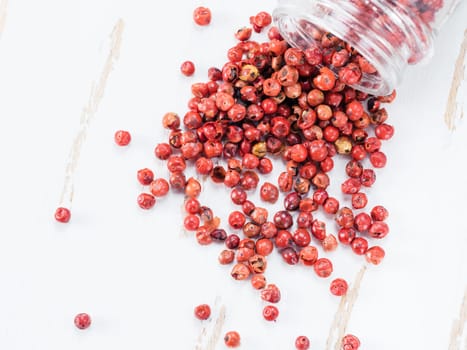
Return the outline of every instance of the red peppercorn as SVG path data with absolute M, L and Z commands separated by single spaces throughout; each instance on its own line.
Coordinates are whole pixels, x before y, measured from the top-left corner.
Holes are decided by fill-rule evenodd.
M 273 244 L 271 240 L 267 238 L 260 238 L 262 239 L 258 239 L 255 244 L 255 249 L 258 254 L 264 256 L 270 255 L 273 249 Z
M 338 245 L 336 237 L 332 234 L 328 234 L 321 242 L 324 251 L 327 252 L 333 251 L 337 249 L 337 245 Z
M 200 222 L 200 220 L 198 216 L 191 214 L 190 214 L 186 216 L 184 220 L 184 226 L 186 230 L 190 231 L 194 231 L 198 229 Z
M 341 227 L 345 228 L 349 228 L 353 227 L 354 223 L 354 217 L 353 213 L 351 209 L 347 207 L 342 207 L 337 213 L 335 219 L 336 223 Z
M 366 157 L 367 153 L 363 145 L 354 145 L 350 153 L 353 159 L 359 161 L 363 160 Z
M 295 348 L 298 350 L 308 350 L 310 346 L 310 342 L 307 336 L 298 336 L 295 341 Z
M 114 137 L 115 143 L 119 146 L 126 146 L 130 143 L 131 139 L 131 136 L 129 132 L 124 130 L 119 130 L 115 132 Z
M 275 224 L 271 222 L 265 222 L 265 223 L 261 225 L 260 230 L 261 235 L 266 238 L 274 238 L 277 234 L 277 228 Z
M 354 253 L 358 255 L 362 255 L 365 254 L 368 248 L 368 242 L 365 238 L 361 237 L 355 237 L 350 244 L 351 247 Z
M 298 263 L 299 259 L 299 256 L 295 249 L 289 246 L 290 247 L 283 248 L 280 252 L 281 255 L 283 259 L 286 263 L 290 265 L 294 265 Z
M 170 145 L 166 143 L 159 143 L 155 148 L 154 152 L 156 157 L 162 160 L 166 160 L 170 157 L 172 153 L 172 149 Z
M 319 205 L 323 205 L 326 200 L 327 200 L 328 196 L 328 194 L 326 190 L 321 189 L 317 189 L 313 194 L 313 201 Z
M 273 305 L 268 305 L 263 308 L 263 316 L 265 320 L 270 321 L 275 321 L 277 318 L 279 314 L 279 310 Z
M 226 346 L 232 348 L 240 346 L 240 335 L 238 332 L 234 331 L 228 331 L 224 336 L 224 342 Z
M 372 264 L 377 265 L 381 263 L 385 256 L 385 251 L 379 246 L 374 246 L 372 247 L 371 247 L 366 251 L 365 256 L 366 261 Z
M 371 211 L 371 216 L 373 220 L 378 221 L 382 221 L 386 220 L 389 214 L 386 208 L 380 205 L 376 205 L 378 206 L 373 207 Z
M 172 189 L 178 191 L 183 191 L 185 187 L 186 183 L 186 178 L 183 172 L 175 172 L 170 175 L 169 179 L 169 183 Z
M 360 209 L 364 208 L 367 204 L 368 200 L 366 194 L 362 192 L 359 192 L 352 194 L 352 207 L 355 209 Z
M 315 271 L 318 276 L 324 278 L 328 277 L 332 274 L 333 268 L 333 266 L 330 260 L 326 258 L 321 258 L 317 259 L 313 266 Z
M 271 173 L 273 169 L 273 165 L 272 162 L 269 158 L 263 157 L 262 159 L 261 157 L 258 167 L 258 171 L 262 174 L 267 174 Z
M 281 294 L 279 288 L 274 284 L 268 284 L 261 292 L 261 299 L 267 302 L 273 303 L 277 303 L 279 302 L 281 298 Z
M 235 254 L 234 251 L 224 249 L 226 250 L 222 250 L 219 255 L 218 260 L 221 265 L 227 265 L 233 262 L 235 258 Z
M 344 84 L 348 85 L 352 85 L 356 84 L 360 81 L 362 77 L 362 73 L 360 68 L 357 64 L 353 63 L 349 63 L 344 67 L 339 70 L 339 80 L 343 82 Z
M 338 278 L 332 281 L 330 285 L 330 290 L 333 295 L 337 296 L 341 296 L 347 293 L 348 288 L 348 284 L 347 283 L 344 279 Z
M 240 240 L 239 236 L 235 234 L 231 234 L 226 237 L 225 242 L 226 247 L 230 249 L 235 249 L 239 246 Z
M 201 245 L 207 245 L 212 243 L 212 238 L 210 234 L 211 230 L 209 229 L 205 226 L 200 226 L 197 230 L 195 236 L 197 240 L 197 242 Z
M 386 164 L 387 160 L 386 156 L 383 152 L 379 151 L 377 151 L 370 154 L 370 161 L 372 165 L 376 168 L 383 168 Z
M 375 128 L 375 134 L 378 139 L 384 140 L 388 140 L 393 137 L 394 132 L 394 128 L 390 125 L 384 123 L 377 125 Z
M 200 205 L 199 201 L 195 198 L 187 198 L 184 204 L 184 207 L 187 213 L 190 214 L 198 214 L 200 211 Z
M 273 184 L 268 182 L 264 182 L 260 189 L 260 196 L 263 201 L 268 202 L 274 204 L 277 200 L 279 195 L 279 191 L 277 187 Z
M 71 213 L 69 209 L 67 208 L 62 207 L 58 207 L 55 212 L 54 216 L 56 221 L 63 223 L 68 223 L 71 217 Z
M 312 265 L 317 261 L 318 257 L 318 251 L 316 247 L 312 246 L 307 246 L 303 248 L 302 248 L 299 253 L 299 258 L 302 263 L 307 266 L 311 266 Z
M 367 187 L 371 187 L 374 183 L 376 180 L 376 175 L 373 169 L 364 169 L 360 177 L 360 181 L 363 186 Z
M 389 227 L 385 222 L 379 221 L 374 221 L 373 223 L 368 230 L 368 233 L 371 237 L 380 239 L 385 237 L 389 232 Z
M 339 208 L 339 203 L 337 199 L 333 197 L 328 197 L 325 201 L 323 205 L 323 208 L 326 213 L 331 214 L 336 214 Z
M 180 118 L 177 113 L 172 112 L 168 112 L 163 116 L 162 120 L 162 124 L 164 128 L 171 130 L 178 130 L 180 126 Z
M 326 235 L 326 226 L 325 222 L 316 219 L 314 220 L 313 221 L 311 227 L 311 231 L 314 237 L 321 241 L 321 240 L 325 239 Z
M 196 24 L 201 26 L 205 26 L 210 24 L 211 20 L 211 12 L 209 8 L 203 7 L 197 7 L 193 12 L 193 19 Z
M 207 304 L 200 304 L 194 308 L 194 316 L 200 320 L 206 320 L 210 317 L 211 313 L 211 309 L 209 305 Z
M 289 246 L 293 243 L 293 239 L 292 235 L 289 231 L 285 230 L 279 230 L 276 235 L 275 240 L 276 247 L 280 249 L 281 248 L 285 248 Z
M 359 346 L 360 348 L 360 343 L 359 339 L 355 336 L 350 334 L 348 334 L 344 336 L 342 340 L 342 349 L 345 350 L 358 350 Z
M 364 232 L 368 230 L 372 224 L 372 218 L 366 213 L 361 213 L 357 214 L 354 219 L 354 225 L 356 229 L 360 232 Z
M 247 279 L 250 275 L 250 270 L 248 266 L 242 263 L 237 263 L 233 268 L 231 272 L 231 276 L 236 280 L 243 280 Z
M 189 61 L 184 61 L 181 65 L 180 69 L 182 74 L 186 76 L 190 76 L 194 74 L 195 70 L 195 66 L 193 62 Z
M 308 246 L 311 241 L 311 236 L 309 232 L 304 228 L 299 228 L 294 232 L 293 236 L 293 240 L 295 244 L 299 247 L 304 247 Z
M 309 154 L 310 158 L 314 161 L 319 162 L 323 161 L 328 155 L 328 149 L 324 140 L 313 140 L 315 141 L 311 141 L 309 148 Z
M 236 229 L 241 229 L 245 223 L 246 219 L 243 213 L 239 211 L 234 211 L 232 212 L 231 212 L 228 218 L 229 225 L 233 228 Z
M 240 182 L 241 187 L 246 191 L 255 189 L 257 186 L 259 182 L 259 178 L 257 174 L 255 172 L 246 170 L 248 171 L 243 172 Z
M 274 223 L 278 229 L 282 229 L 284 230 L 290 228 L 293 224 L 293 218 L 289 212 L 287 211 L 282 210 L 280 211 L 279 211 L 274 215 L 273 220 Z
M 356 236 L 356 232 L 355 229 L 350 227 L 351 228 L 341 228 L 338 232 L 338 240 L 343 244 L 350 245 L 352 241 L 355 237 Z
M 328 91 L 334 88 L 336 80 L 336 78 L 334 74 L 330 69 L 326 67 L 322 67 L 320 70 L 320 74 L 316 76 L 313 80 L 313 85 L 314 83 L 315 87 L 323 91 Z
M 262 274 L 256 274 L 252 276 L 251 280 L 251 284 L 253 288 L 259 290 L 265 288 L 266 284 L 266 279 L 264 275 Z
M 155 204 L 156 201 L 155 197 L 151 194 L 145 193 L 141 193 L 137 198 L 137 202 L 139 206 L 143 209 L 148 209 L 152 208 Z
M 83 330 L 88 328 L 91 324 L 91 317 L 86 313 L 80 313 L 76 315 L 74 319 L 74 323 L 77 328 Z
M 350 178 L 348 179 L 342 183 L 341 188 L 342 192 L 346 194 L 353 194 L 357 193 L 360 189 L 362 184 L 361 183 L 359 179 L 354 178 Z
M 255 208 L 255 207 L 254 203 L 248 200 L 246 200 L 242 205 L 242 210 L 244 214 L 250 216 L 253 211 Z
M 147 168 L 145 168 L 137 171 L 137 178 L 139 182 L 143 185 L 150 185 L 154 178 L 154 174 L 153 171 Z

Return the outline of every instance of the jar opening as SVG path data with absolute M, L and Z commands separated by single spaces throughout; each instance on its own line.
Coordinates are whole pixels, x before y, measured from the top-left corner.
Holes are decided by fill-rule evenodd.
M 323 33 L 330 33 L 352 46 L 361 55 L 376 69 L 376 73 L 369 73 L 363 72 L 361 81 L 351 87 L 363 92 L 374 95 L 381 96 L 390 94 L 399 82 L 408 64 L 413 63 L 426 54 L 431 46 L 430 36 L 410 17 L 400 9 L 391 8 L 392 13 L 386 16 L 391 19 L 384 23 L 368 23 L 361 19 L 361 13 L 352 1 L 318 0 L 289 0 L 287 1 L 280 1 L 281 5 L 273 13 L 273 19 L 281 34 L 290 45 L 304 50 L 310 46 L 321 45 L 320 39 Z M 382 12 L 385 5 L 381 2 L 374 0 L 374 11 Z

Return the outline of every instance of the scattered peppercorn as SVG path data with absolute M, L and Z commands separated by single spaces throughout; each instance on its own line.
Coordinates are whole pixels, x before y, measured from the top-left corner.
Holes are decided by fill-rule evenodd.
M 88 328 L 91 324 L 91 317 L 86 313 L 80 313 L 76 315 L 74 319 L 74 323 L 77 328 L 83 330 Z
M 71 217 L 71 213 L 69 209 L 64 207 L 60 207 L 56 209 L 54 216 L 56 221 L 63 223 L 68 223 Z
M 201 304 L 197 306 L 196 306 L 194 310 L 194 313 L 195 317 L 201 320 L 206 320 L 210 317 L 211 313 L 211 309 L 209 305 L 207 304 Z

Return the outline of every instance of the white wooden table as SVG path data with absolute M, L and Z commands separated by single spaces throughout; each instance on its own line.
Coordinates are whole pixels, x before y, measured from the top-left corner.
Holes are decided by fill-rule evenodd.
M 347 278 L 352 288 L 343 303 L 328 292 L 329 280 L 319 279 L 309 268 L 285 266 L 276 252 L 269 259 L 268 279 L 280 286 L 283 294 L 278 322 L 268 323 L 260 316 L 264 305 L 254 289 L 229 277 L 230 268 L 217 265 L 218 245 L 203 247 L 181 229 L 183 197 L 174 195 L 158 201 L 154 210 L 142 211 L 134 201 L 142 189 L 136 180 L 136 170 L 150 166 L 158 176 L 167 177 L 165 165 L 153 157 L 153 147 L 168 137 L 160 122 L 166 111 L 185 112 L 191 83 L 206 79 L 207 68 L 224 63 L 226 50 L 234 44 L 233 33 L 248 22 L 248 16 L 261 10 L 272 11 L 276 1 L 195 1 L 99 0 L 61 1 L 1 0 L 0 5 L 0 103 L 1 128 L 0 235 L 0 350 L 141 349 L 224 349 L 222 335 L 230 329 L 241 332 L 243 349 L 292 349 L 296 336 L 303 334 L 311 339 L 313 349 L 334 349 L 331 330 L 334 319 L 344 318 L 338 327 L 361 338 L 363 350 L 407 349 L 454 350 L 467 349 L 466 314 L 467 254 L 467 124 L 459 116 L 467 111 L 467 86 L 460 48 L 467 35 L 467 1 L 463 1 L 436 39 L 436 54 L 428 65 L 408 70 L 395 102 L 388 109 L 397 134 L 383 147 L 389 158 L 386 168 L 378 172 L 377 184 L 369 191 L 370 205 L 383 204 L 390 210 L 390 234 L 382 243 L 388 255 L 380 266 L 366 266 L 363 260 L 342 247 L 330 254 L 336 266 L 333 276 Z M 232 207 L 221 202 L 228 192 L 207 182 L 201 200 L 214 207 L 222 218 Z M 459 59 L 459 89 L 452 94 L 458 108 L 451 117 L 456 129 L 450 130 L 444 120 L 456 62 Z M 210 7 L 214 16 L 210 27 L 195 27 L 190 13 L 198 4 Z M 112 139 L 117 129 L 129 129 L 134 137 L 129 148 L 117 148 Z M 210 303 L 214 313 L 209 321 L 201 322 L 193 318 L 193 307 L 200 303 Z M 89 312 L 94 322 L 87 331 L 78 331 L 73 324 L 73 316 L 80 312 Z M 57 205 L 71 206 L 72 220 L 66 225 L 56 223 L 52 216 Z M 179 73 L 179 64 L 189 58 L 197 64 L 196 76 L 187 79 Z M 332 191 L 337 192 L 342 169 L 334 170 Z

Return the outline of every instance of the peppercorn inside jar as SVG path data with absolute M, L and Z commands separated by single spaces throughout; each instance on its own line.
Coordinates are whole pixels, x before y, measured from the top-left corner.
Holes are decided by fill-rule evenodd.
M 273 14 L 273 20 L 280 33 L 289 44 L 305 51 L 308 63 L 330 67 L 340 81 L 366 93 L 378 96 L 388 96 L 400 82 L 408 65 L 413 65 L 429 58 L 433 52 L 432 46 L 434 36 L 457 4 L 459 0 L 278 0 L 279 4 Z

